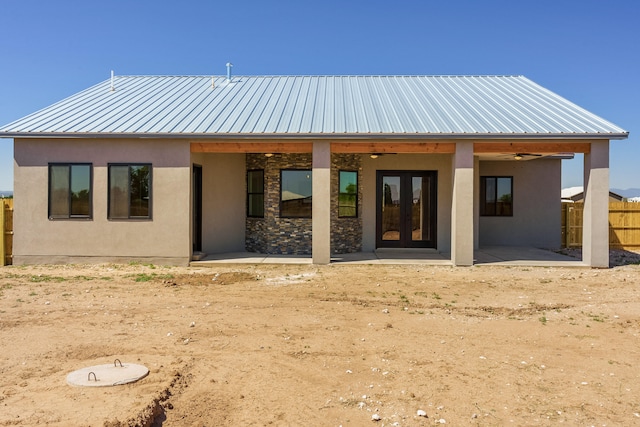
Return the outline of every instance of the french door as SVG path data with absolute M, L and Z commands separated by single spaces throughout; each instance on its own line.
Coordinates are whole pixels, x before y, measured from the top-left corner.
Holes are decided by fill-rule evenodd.
M 376 226 L 376 247 L 381 248 L 387 247 L 400 248 L 436 248 L 436 235 L 437 171 L 377 171 L 377 203 Z

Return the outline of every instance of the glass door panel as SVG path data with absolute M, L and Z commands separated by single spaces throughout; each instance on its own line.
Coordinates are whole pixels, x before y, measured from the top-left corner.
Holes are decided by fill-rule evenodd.
M 419 241 L 423 240 L 424 226 L 424 215 L 422 191 L 422 182 L 423 178 L 418 176 L 414 176 L 411 178 L 412 186 L 412 190 L 411 194 L 412 198 L 411 203 L 411 239 L 414 241 Z
M 400 176 L 384 176 L 382 179 L 382 224 L 381 239 L 387 241 L 400 241 L 400 229 L 401 225 L 400 216 Z

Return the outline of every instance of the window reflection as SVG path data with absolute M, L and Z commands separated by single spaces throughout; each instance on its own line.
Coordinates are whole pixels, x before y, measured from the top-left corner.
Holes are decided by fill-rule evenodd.
M 109 165 L 109 209 L 108 218 L 113 219 L 146 218 L 150 218 L 151 214 L 151 207 L 150 203 L 151 195 L 151 165 Z
M 53 164 L 49 166 L 49 218 L 54 219 L 83 218 L 90 218 L 92 214 L 91 209 L 91 164 Z
M 293 217 L 310 218 L 312 214 L 312 170 L 281 170 L 281 192 L 280 217 Z
M 357 172 L 353 171 L 339 171 L 339 196 L 338 209 L 339 217 L 357 217 L 357 194 L 358 190 L 357 179 Z

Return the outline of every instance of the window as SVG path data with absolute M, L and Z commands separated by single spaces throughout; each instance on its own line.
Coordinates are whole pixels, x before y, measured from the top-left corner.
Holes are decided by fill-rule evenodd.
M 109 165 L 109 190 L 108 219 L 151 219 L 151 165 L 147 164 L 120 164 L 118 165 Z
M 286 217 L 312 218 L 312 170 L 281 170 L 281 188 L 280 217 Z
M 247 217 L 264 217 L 264 170 L 251 170 L 247 172 Z
M 513 177 L 481 177 L 480 199 L 481 198 L 480 214 L 484 216 L 513 216 Z
M 88 219 L 92 218 L 92 196 L 91 192 L 92 172 L 92 168 L 91 164 L 49 164 L 49 200 L 48 213 L 49 219 L 60 219 L 81 218 Z
M 339 171 L 339 188 L 338 211 L 338 217 L 357 217 L 358 185 L 357 186 L 358 176 L 357 171 Z

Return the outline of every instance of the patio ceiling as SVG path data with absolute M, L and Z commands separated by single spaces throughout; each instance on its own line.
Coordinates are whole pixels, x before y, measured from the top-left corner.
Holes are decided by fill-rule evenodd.
M 479 156 L 481 160 L 513 160 L 516 154 L 524 153 L 522 160 L 528 160 L 535 158 L 553 156 L 570 156 L 574 153 L 590 153 L 590 141 L 580 141 L 531 140 L 514 142 L 490 141 L 474 142 L 474 154 Z M 389 154 L 414 153 L 439 154 L 451 154 L 455 152 L 455 140 L 429 141 L 375 140 L 364 142 L 360 140 L 331 142 L 331 151 L 335 153 Z M 311 153 L 313 149 L 313 142 L 306 140 L 277 141 L 263 140 L 227 140 L 211 142 L 191 142 L 191 152 L 196 153 Z

